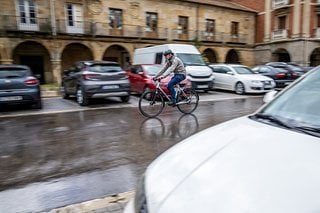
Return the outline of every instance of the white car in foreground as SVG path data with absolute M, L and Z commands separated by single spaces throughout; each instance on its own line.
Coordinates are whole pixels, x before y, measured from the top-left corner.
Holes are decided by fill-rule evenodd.
M 212 68 L 213 74 L 215 78 L 214 89 L 220 89 L 233 91 L 238 94 L 253 93 L 264 93 L 269 91 L 273 89 L 276 85 L 273 79 L 263 75 L 256 73 L 246 66 L 238 64 L 212 64 L 208 65 Z
M 270 102 L 263 106 L 253 114 L 232 120 L 204 130 L 186 139 L 165 152 L 150 164 L 136 190 L 135 198 L 129 202 L 125 209 L 126 213 L 138 212 L 155 213 L 192 213 L 196 212 L 207 213 L 234 213 L 307 213 L 320 212 L 320 66 L 319 66 L 297 80 L 274 97 Z M 272 92 L 265 95 L 265 100 L 271 99 Z

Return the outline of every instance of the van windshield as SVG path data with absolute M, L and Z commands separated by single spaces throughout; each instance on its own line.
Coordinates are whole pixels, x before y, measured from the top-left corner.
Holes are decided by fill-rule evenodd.
M 180 58 L 183 62 L 185 66 L 201 66 L 205 65 L 205 64 L 200 54 L 190 54 L 182 53 L 178 53 L 176 54 L 178 58 Z

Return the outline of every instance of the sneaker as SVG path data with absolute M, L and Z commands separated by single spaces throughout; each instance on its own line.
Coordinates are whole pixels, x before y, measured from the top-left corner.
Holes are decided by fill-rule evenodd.
M 175 103 L 171 101 L 169 103 L 168 101 L 168 106 L 172 106 L 172 107 L 176 106 L 176 103 Z

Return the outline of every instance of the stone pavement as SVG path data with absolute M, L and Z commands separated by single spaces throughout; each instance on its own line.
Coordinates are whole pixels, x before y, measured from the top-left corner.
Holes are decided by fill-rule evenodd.
M 99 199 L 95 199 L 93 200 L 80 203 L 71 205 L 64 207 L 59 208 L 48 211 L 48 213 L 122 213 L 124 210 L 125 206 L 129 200 L 133 197 L 134 193 L 133 191 L 128 191 L 130 192 L 126 192 L 111 196 Z

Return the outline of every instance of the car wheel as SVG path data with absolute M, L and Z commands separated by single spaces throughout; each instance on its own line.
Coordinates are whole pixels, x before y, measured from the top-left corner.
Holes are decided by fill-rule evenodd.
M 148 87 L 145 87 L 143 90 L 142 94 L 146 92 L 150 92 L 152 90 Z
M 79 87 L 77 88 L 76 97 L 77 103 L 81 106 L 87 106 L 89 104 L 89 100 L 86 96 L 81 87 Z
M 243 83 L 239 82 L 237 82 L 235 86 L 235 93 L 241 95 L 245 94 L 245 88 Z
M 61 94 L 64 99 L 69 99 L 69 94 L 67 94 L 65 86 L 64 85 L 61 89 Z
M 32 105 L 32 108 L 35 109 L 42 109 L 42 103 L 41 99 L 39 100 Z
M 122 102 L 128 102 L 130 100 L 130 96 L 124 96 L 120 97 Z

